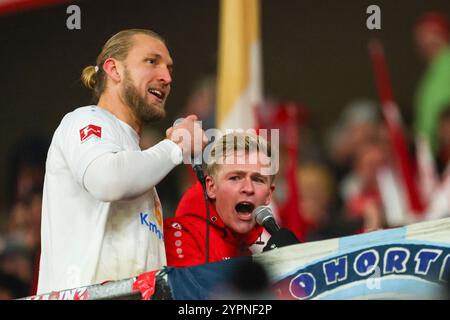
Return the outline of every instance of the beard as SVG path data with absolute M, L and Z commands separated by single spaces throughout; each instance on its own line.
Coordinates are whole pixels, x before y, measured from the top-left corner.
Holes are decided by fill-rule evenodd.
M 127 104 L 131 109 L 138 120 L 145 124 L 158 121 L 164 118 L 167 112 L 164 109 L 164 103 L 159 106 L 154 104 L 148 103 L 146 99 L 140 95 L 137 89 L 134 85 L 130 76 L 128 70 L 125 70 L 125 75 L 124 84 L 122 92 L 122 96 Z

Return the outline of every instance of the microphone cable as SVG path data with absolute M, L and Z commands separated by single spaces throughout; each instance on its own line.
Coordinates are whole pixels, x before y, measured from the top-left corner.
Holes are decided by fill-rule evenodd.
M 205 263 L 209 263 L 209 259 L 210 227 L 210 217 L 209 198 L 207 192 L 205 179 L 203 170 L 201 166 L 202 165 L 194 165 L 193 168 L 196 174 L 197 178 L 200 182 L 202 186 L 206 208 L 206 242 L 205 246 L 206 254 Z

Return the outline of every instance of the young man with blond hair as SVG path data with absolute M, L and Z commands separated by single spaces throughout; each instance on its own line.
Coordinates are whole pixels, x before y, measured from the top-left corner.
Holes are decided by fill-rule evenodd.
M 109 280 L 117 280 L 132 277 L 149 270 L 158 269 L 167 264 L 162 233 L 163 227 L 161 204 L 154 186 L 182 161 L 183 155 L 191 155 L 195 146 L 204 146 L 204 137 L 192 134 L 199 129 L 194 115 L 189 116 L 174 128 L 168 128 L 165 139 L 147 150 L 139 149 L 139 141 L 144 125 L 162 119 L 165 115 L 165 103 L 170 91 L 172 80 L 172 59 L 163 39 L 151 30 L 132 29 L 119 32 L 107 41 L 97 59 L 96 65 L 87 67 L 83 70 L 82 81 L 93 93 L 95 104 L 78 108 L 65 115 L 55 132 L 48 153 L 44 186 L 41 235 L 42 243 L 38 289 L 39 294 L 98 283 Z M 190 141 L 175 138 L 178 129 L 189 133 Z
M 274 176 L 270 148 L 263 138 L 251 134 L 237 133 L 231 133 L 222 137 L 212 146 L 207 164 L 206 188 L 209 199 L 208 204 L 210 211 L 210 222 L 208 262 L 220 261 L 240 256 L 251 254 L 249 247 L 255 243 L 264 229 L 256 223 L 255 216 L 253 212 L 256 207 L 270 204 L 274 188 Z M 164 233 L 168 266 L 185 267 L 205 263 L 207 254 L 206 250 L 206 207 L 201 184 L 197 183 L 185 193 L 178 207 L 174 218 L 165 219 Z

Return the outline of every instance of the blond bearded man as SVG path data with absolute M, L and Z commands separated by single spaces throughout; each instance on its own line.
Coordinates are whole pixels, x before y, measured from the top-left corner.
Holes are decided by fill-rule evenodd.
M 174 128 L 168 128 L 165 139 L 147 150 L 139 149 L 139 139 L 144 125 L 162 119 L 165 115 L 165 103 L 170 91 L 172 80 L 172 59 L 163 39 L 157 34 L 149 30 L 133 29 L 119 32 L 107 41 L 97 59 L 96 66 L 85 67 L 82 74 L 83 83 L 92 90 L 96 104 L 78 108 L 65 115 L 54 134 L 47 158 L 42 211 L 42 245 L 38 289 L 38 294 L 136 276 L 143 272 L 161 268 L 166 262 L 163 238 L 162 209 L 155 187 L 186 155 L 191 155 L 195 146 L 204 146 L 205 138 L 194 115 L 189 116 Z M 174 139 L 178 130 L 187 131 L 189 139 Z M 200 130 L 202 134 L 195 136 L 193 130 Z

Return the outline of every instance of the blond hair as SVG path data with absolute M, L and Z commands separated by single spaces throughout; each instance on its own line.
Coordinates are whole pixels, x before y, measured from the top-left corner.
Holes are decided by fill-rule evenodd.
M 253 151 L 261 152 L 268 157 L 271 158 L 271 148 L 270 143 L 266 141 L 263 137 L 250 133 L 236 132 L 235 132 L 224 135 L 214 143 L 210 150 L 206 170 L 207 174 L 211 176 L 216 177 L 220 165 L 227 162 L 223 162 L 227 157 L 237 152 L 242 152 L 249 153 Z M 269 176 L 271 184 L 275 178 L 275 174 Z
M 151 30 L 143 29 L 129 29 L 118 32 L 114 35 L 106 42 L 96 60 L 96 66 L 88 66 L 83 69 L 81 76 L 82 83 L 89 89 L 93 90 L 93 98 L 97 102 L 106 87 L 106 75 L 102 67 L 105 61 L 110 58 L 114 58 L 122 62 L 127 56 L 129 51 L 133 45 L 132 36 L 139 34 L 143 34 L 157 39 L 165 43 L 164 39 L 159 35 Z

